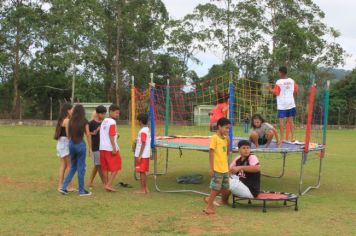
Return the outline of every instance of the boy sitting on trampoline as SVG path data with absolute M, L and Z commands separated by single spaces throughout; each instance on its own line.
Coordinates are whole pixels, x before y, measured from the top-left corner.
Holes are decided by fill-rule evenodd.
M 259 148 L 260 145 L 266 145 L 266 148 L 268 148 L 274 136 L 276 137 L 277 143 L 279 147 L 281 144 L 281 140 L 279 139 L 277 130 L 270 124 L 266 122 L 262 116 L 258 114 L 254 114 L 251 119 L 251 126 L 253 129 L 250 134 L 250 138 L 249 136 L 250 141 L 256 145 L 256 148 Z
M 230 125 L 230 121 L 226 118 L 220 118 L 217 122 L 217 129 L 216 133 L 211 137 L 209 154 L 210 166 L 209 174 L 211 178 L 210 186 L 211 190 L 209 197 L 203 198 L 207 206 L 204 212 L 209 215 L 215 213 L 214 206 L 214 201 L 217 195 L 221 193 L 222 196 L 221 205 L 227 205 L 228 201 L 229 193 L 229 178 L 228 155 L 228 146 L 229 141 L 227 136 L 229 131 Z
M 255 155 L 251 154 L 251 143 L 246 140 L 241 140 L 238 144 L 238 148 L 240 155 L 230 163 L 230 172 L 232 175 L 230 178 L 230 189 L 232 193 L 236 196 L 246 198 L 254 198 L 259 194 L 260 190 L 260 166 L 258 158 Z

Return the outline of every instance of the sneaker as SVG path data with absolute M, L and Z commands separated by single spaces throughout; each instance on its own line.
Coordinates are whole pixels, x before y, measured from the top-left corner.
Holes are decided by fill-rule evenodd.
M 92 195 L 92 192 L 90 192 L 86 190 L 83 191 L 85 192 L 78 194 L 81 196 L 88 196 Z
M 58 191 L 64 195 L 68 195 L 69 192 L 65 189 L 59 189 Z

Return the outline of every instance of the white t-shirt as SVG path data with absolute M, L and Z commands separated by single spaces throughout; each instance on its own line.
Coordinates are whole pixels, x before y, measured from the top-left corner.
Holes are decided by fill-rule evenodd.
M 144 127 L 139 131 L 136 142 L 135 157 L 139 157 L 140 152 L 143 142 L 142 144 L 143 140 L 145 142 L 145 146 L 142 154 L 142 158 L 150 158 L 151 154 L 151 139 L 150 132 L 148 127 Z
M 114 141 L 116 146 L 116 150 L 119 150 L 119 147 L 117 141 L 117 127 L 116 122 L 114 119 L 110 118 L 105 118 L 100 127 L 100 145 L 99 149 L 105 151 L 113 151 L 113 149 L 110 140 L 110 136 L 114 137 Z
M 277 97 L 277 109 L 280 110 L 288 110 L 296 107 L 294 97 L 294 93 L 296 93 L 298 89 L 298 86 L 293 79 L 289 78 L 285 79 L 278 79 L 274 88 L 274 93 Z

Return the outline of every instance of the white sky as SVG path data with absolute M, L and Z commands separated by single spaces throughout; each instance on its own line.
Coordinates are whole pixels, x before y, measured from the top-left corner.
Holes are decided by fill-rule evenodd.
M 352 0 L 314 0 L 315 3 L 319 5 L 321 9 L 325 12 L 326 16 L 324 20 L 327 25 L 333 27 L 341 32 L 341 35 L 338 40 L 341 45 L 351 57 L 346 58 L 346 63 L 343 69 L 352 69 L 356 67 L 356 26 L 355 28 L 356 20 L 356 15 L 355 11 L 356 7 L 356 1 Z M 201 3 L 207 3 L 211 1 L 207 0 L 163 0 L 169 13 L 172 18 L 180 18 L 193 11 L 194 7 Z M 200 53 L 196 56 L 201 60 L 202 64 L 198 65 L 193 64 L 189 67 L 194 70 L 200 75 L 205 75 L 210 67 L 214 64 L 220 64 L 222 61 L 222 54 L 214 52 L 207 52 L 205 53 Z

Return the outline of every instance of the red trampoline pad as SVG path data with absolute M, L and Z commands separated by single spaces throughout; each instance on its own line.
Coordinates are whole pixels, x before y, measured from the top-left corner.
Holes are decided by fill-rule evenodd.
M 190 144 L 204 146 L 209 146 L 210 142 L 210 138 L 169 138 L 165 139 L 160 139 L 168 142 L 172 142 L 186 144 Z
M 288 199 L 289 196 L 287 194 L 275 193 L 261 193 L 259 194 L 258 194 L 256 198 L 259 199 L 268 199 L 266 200 L 271 199 Z

